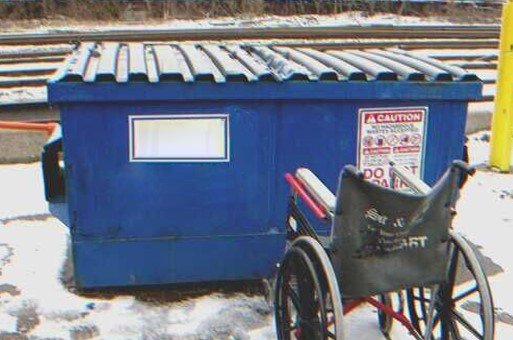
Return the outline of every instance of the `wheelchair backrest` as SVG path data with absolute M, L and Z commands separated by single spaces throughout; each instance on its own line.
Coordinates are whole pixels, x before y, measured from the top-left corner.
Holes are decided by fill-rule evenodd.
M 346 166 L 341 174 L 338 188 L 335 214 L 331 238 L 332 262 L 340 284 L 342 293 L 345 298 L 356 298 L 410 287 L 427 285 L 446 281 L 446 266 L 448 259 L 448 230 L 452 222 L 453 208 L 457 198 L 459 184 L 463 169 L 455 163 L 443 176 L 427 195 L 417 195 L 396 191 L 364 180 L 362 175 L 352 166 Z

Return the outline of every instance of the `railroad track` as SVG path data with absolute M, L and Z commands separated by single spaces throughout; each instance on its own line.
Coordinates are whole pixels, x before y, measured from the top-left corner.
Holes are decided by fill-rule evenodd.
M 425 26 L 421 25 L 377 26 L 340 26 L 300 27 L 238 28 L 152 29 L 146 29 L 91 31 L 64 31 L 45 33 L 0 34 L 0 44 L 11 44 L 15 45 L 32 44 L 41 45 L 45 44 L 72 43 L 76 41 L 146 41 L 151 40 L 156 41 L 169 40 L 178 41 L 223 40 L 272 39 L 389 39 L 393 38 L 408 39 L 418 38 L 423 39 L 438 39 L 442 38 L 461 39 L 498 39 L 500 32 L 500 27 L 496 25 L 433 25 Z
M 45 83 L 55 72 L 76 44 L 83 41 L 203 41 L 208 40 L 256 42 L 264 41 L 269 44 L 280 46 L 308 46 L 318 49 L 389 49 L 400 48 L 436 58 L 448 63 L 462 67 L 474 72 L 484 81 L 483 101 L 491 101 L 495 92 L 498 41 L 500 29 L 497 25 L 466 26 L 410 25 L 408 26 L 357 26 L 335 27 L 311 27 L 293 28 L 289 27 L 267 28 L 229 28 L 161 30 L 121 30 L 99 31 L 65 31 L 31 34 L 27 33 L 13 34 L 0 34 L 0 115 L 14 108 L 18 111 L 25 105 L 32 108 L 36 105 L 46 106 Z

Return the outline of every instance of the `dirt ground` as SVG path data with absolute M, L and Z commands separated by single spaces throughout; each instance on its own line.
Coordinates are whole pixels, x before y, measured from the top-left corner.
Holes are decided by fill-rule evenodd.
M 42 148 L 48 138 L 48 137 L 45 133 L 31 132 L 17 132 L 6 130 L 0 130 L 0 164 L 11 163 L 31 163 L 39 160 Z

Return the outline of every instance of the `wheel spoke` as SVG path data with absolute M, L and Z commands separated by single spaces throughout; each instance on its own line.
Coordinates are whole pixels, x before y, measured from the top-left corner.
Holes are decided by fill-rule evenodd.
M 440 315 L 435 311 L 433 315 L 434 320 L 433 325 L 433 329 L 435 329 L 436 328 L 440 321 Z
M 430 300 L 423 297 L 418 296 L 414 296 L 414 300 L 423 302 L 428 303 L 429 301 Z
M 449 320 L 451 333 L 453 334 L 455 340 L 456 339 L 461 339 L 460 333 L 458 328 L 454 320 L 452 319 Z
M 446 267 L 447 279 L 435 300 L 435 312 L 433 316 L 433 339 L 439 337 L 453 339 L 467 338 L 472 339 L 481 339 L 488 338 L 490 333 L 493 337 L 493 305 L 489 296 L 486 279 L 476 256 L 460 236 L 452 236 L 448 257 L 449 262 Z M 426 311 L 429 305 L 431 291 L 420 287 L 407 291 L 409 313 L 412 325 L 423 334 L 426 327 Z M 476 313 L 476 317 L 455 308 L 467 307 L 461 303 L 470 303 L 472 299 L 472 311 Z M 474 304 L 473 299 L 479 299 L 479 306 Z
M 421 320 L 423 320 L 425 323 L 427 320 L 427 312 L 426 307 L 428 307 L 430 299 L 425 298 L 425 289 L 423 288 L 419 288 L 419 293 L 422 297 L 423 301 L 427 302 L 425 303 L 421 303 L 420 308 L 421 306 L 421 311 L 422 315 Z M 431 292 L 430 293 L 431 295 Z
M 471 295 L 476 292 L 478 292 L 478 287 L 476 284 L 476 286 L 468 290 L 463 293 L 461 293 L 457 296 L 455 297 L 453 301 L 456 302 L 460 301 L 460 300 L 465 298 Z
M 278 274 L 275 299 L 275 320 L 278 337 L 283 340 L 289 340 L 297 338 L 306 339 L 313 339 L 336 340 L 342 330 L 342 322 L 343 315 L 342 300 L 333 270 L 324 249 L 314 241 L 304 237 L 296 240 L 286 253 Z
M 292 303 L 298 312 L 300 309 L 300 300 L 298 295 L 297 294 L 290 285 L 290 283 L 287 283 L 286 287 L 287 289 L 292 302 Z
M 284 325 L 286 331 L 290 331 L 289 332 L 296 329 L 297 328 L 297 324 L 295 323 L 292 325 Z
M 437 338 L 435 335 L 435 331 L 440 323 L 441 320 L 439 311 L 435 308 L 431 317 L 433 321 L 432 320 L 431 333 L 431 339 L 435 339 Z M 422 334 L 423 332 L 424 334 L 427 329 L 428 324 L 427 315 L 428 317 L 427 312 L 425 316 L 426 317 L 420 318 L 423 322 L 423 329 Z M 429 304 L 426 304 L 427 309 L 429 310 Z M 435 305 L 436 307 L 436 302 Z
M 479 339 L 483 339 L 485 337 L 479 333 L 460 313 L 456 311 L 452 311 L 452 314 L 455 316 L 456 320 L 457 321 L 469 331 L 477 338 Z

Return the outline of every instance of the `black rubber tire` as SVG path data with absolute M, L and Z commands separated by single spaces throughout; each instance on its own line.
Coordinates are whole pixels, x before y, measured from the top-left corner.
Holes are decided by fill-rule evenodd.
M 278 339 L 288 340 L 294 338 L 305 339 L 343 339 L 343 328 L 341 319 L 343 314 L 340 294 L 336 280 L 330 275 L 331 263 L 327 259 L 328 271 L 325 267 L 327 256 L 321 246 L 322 253 L 318 254 L 316 244 L 320 246 L 318 242 L 308 237 L 302 237 L 295 240 L 287 251 L 279 269 L 275 284 L 275 295 L 274 304 L 276 328 Z M 306 301 L 307 306 L 303 305 Z
M 488 281 L 476 254 L 467 241 L 459 234 L 451 233 L 449 260 L 448 266 L 449 282 L 441 286 L 435 302 L 435 322 L 432 339 L 444 338 L 459 339 L 476 339 L 493 340 L 495 330 L 493 301 Z M 407 290 L 407 296 L 410 318 L 413 325 L 421 335 L 425 333 L 425 322 L 430 298 L 429 289 L 421 288 Z M 473 320 L 468 320 L 463 312 L 473 308 L 469 313 Z M 474 297 L 479 297 L 479 302 L 475 302 Z M 471 297 L 473 301 L 467 300 Z
M 333 331 L 336 335 L 336 338 L 340 340 L 346 339 L 344 328 L 343 316 L 342 294 L 338 284 L 338 280 L 326 250 L 318 241 L 308 236 L 302 236 L 295 239 L 292 245 L 300 247 L 308 253 L 316 265 L 318 275 L 321 279 L 324 294 L 329 301 L 331 311 L 330 316 Z

